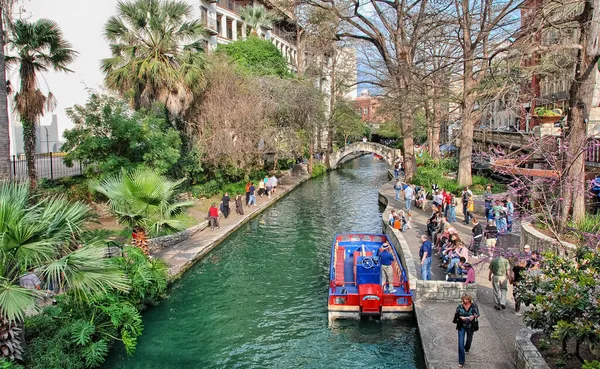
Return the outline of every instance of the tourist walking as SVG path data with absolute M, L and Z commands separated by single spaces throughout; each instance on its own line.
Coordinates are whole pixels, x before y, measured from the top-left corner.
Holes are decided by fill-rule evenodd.
M 263 180 L 259 180 L 258 183 L 258 196 L 261 197 L 265 194 L 265 184 Z
M 508 282 L 510 278 L 510 265 L 507 259 L 501 254 L 493 259 L 489 266 L 489 273 L 488 278 L 490 282 L 492 280 L 495 309 L 499 310 L 505 308 L 508 289 Z
M 513 222 L 514 212 L 515 208 L 513 202 L 512 202 L 510 197 L 509 196 L 506 200 L 506 209 L 507 229 L 507 233 L 508 233 L 512 232 L 512 228 Z
M 256 189 L 253 183 L 251 182 L 249 190 L 249 201 L 248 206 L 250 206 L 252 205 L 256 206 L 256 198 L 255 193 Z
M 273 175 L 270 180 L 271 180 L 272 193 L 275 194 L 278 184 L 278 180 L 276 176 L 274 175 Z
M 470 194 L 468 194 L 467 199 L 467 205 L 466 209 L 467 211 L 465 215 L 465 224 L 469 224 L 470 221 L 472 217 L 473 218 L 474 207 L 474 203 L 473 196 Z
M 495 224 L 494 220 L 490 219 L 484 231 L 484 236 L 489 255 L 492 256 L 494 251 L 497 244 L 498 230 Z
M 397 161 L 394 165 L 394 178 L 397 179 L 399 178 L 399 164 Z
M 235 199 L 235 205 L 236 213 L 239 215 L 244 215 L 243 207 L 243 203 L 241 193 L 240 195 L 239 191 Z
M 450 194 L 451 198 L 449 208 L 450 208 L 448 220 L 450 222 L 455 222 L 457 221 L 456 216 L 456 210 L 457 202 L 456 198 L 454 194 Z
M 249 205 L 250 193 L 250 187 L 252 184 L 252 182 L 250 181 L 248 181 L 245 187 L 245 202 L 247 206 Z
M 421 268 L 421 280 L 431 280 L 431 272 L 432 250 L 432 244 L 427 235 L 421 235 L 421 240 L 422 244 L 420 248 L 419 253 Z
M 216 206 L 216 203 L 212 203 L 211 207 L 209 208 L 208 215 L 211 228 L 211 231 L 214 231 L 215 226 L 218 230 L 220 228 L 219 225 L 218 219 L 219 215 L 218 210 Z
M 410 211 L 411 206 L 415 191 L 412 185 L 407 185 L 404 189 L 404 193 L 406 210 L 409 211 Z
M 466 360 L 466 356 L 469 352 L 472 344 L 473 335 L 479 328 L 477 319 L 480 317 L 478 306 L 472 301 L 472 297 L 468 294 L 464 294 L 461 299 L 461 303 L 457 307 L 453 321 L 456 325 L 456 329 L 458 332 L 458 354 L 459 368 L 463 367 Z
M 463 189 L 462 196 L 462 205 L 463 209 L 464 221 L 465 224 L 469 224 L 467 207 L 468 207 L 468 200 L 469 194 L 473 195 L 472 194 L 468 186 Z
M 524 274 L 523 274 L 526 269 L 527 261 L 524 259 L 520 259 L 515 264 L 512 270 L 512 276 L 511 280 L 513 295 L 515 302 L 515 311 L 518 316 L 521 316 L 520 310 L 521 300 L 518 293 L 518 288 L 519 284 L 524 278 Z
M 393 285 L 393 270 L 392 266 L 393 260 L 393 256 L 390 250 L 390 245 L 387 241 L 382 245 L 382 249 L 380 253 L 379 259 L 381 263 L 382 276 L 382 280 L 381 282 L 384 293 L 386 290 L 385 286 L 388 285 L 388 293 L 395 293 L 396 291 Z
M 222 202 L 221 206 L 222 208 L 221 210 L 223 214 L 225 219 L 227 219 L 230 213 L 230 198 L 228 194 L 228 192 L 226 192 L 222 198 Z
M 481 242 L 483 239 L 483 235 L 484 231 L 483 227 L 479 221 L 475 218 L 473 218 L 472 221 L 473 224 L 472 233 L 473 238 L 471 250 L 473 253 L 475 257 L 477 257 L 481 254 L 480 249 Z
M 452 195 L 450 191 L 446 191 L 444 190 L 442 191 L 443 199 L 444 211 L 444 215 L 445 215 L 447 219 L 449 216 L 449 212 L 451 203 Z
M 491 210 L 493 197 L 492 199 L 492 196 L 491 185 L 487 185 L 484 194 L 485 214 L 486 219 L 489 219 L 489 214 Z
M 395 192 L 396 194 L 396 198 L 395 196 L 396 201 L 399 201 L 400 197 L 400 193 L 402 190 L 402 184 L 400 180 L 398 179 L 397 179 L 394 185 Z

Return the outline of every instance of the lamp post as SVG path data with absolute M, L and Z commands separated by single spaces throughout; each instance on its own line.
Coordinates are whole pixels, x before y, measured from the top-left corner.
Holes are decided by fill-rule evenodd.
M 553 107 L 553 111 L 556 107 L 555 104 L 556 96 L 553 92 L 552 97 Z

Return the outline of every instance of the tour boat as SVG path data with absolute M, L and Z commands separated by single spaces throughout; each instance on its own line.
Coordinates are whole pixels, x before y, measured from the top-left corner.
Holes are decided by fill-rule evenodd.
M 396 319 L 409 315 L 413 310 L 412 294 L 406 274 L 394 246 L 384 234 L 351 233 L 349 234 L 336 234 L 332 247 L 330 270 L 330 281 L 328 303 L 328 312 L 329 320 L 342 319 L 357 319 L 368 316 L 383 319 Z M 381 266 L 379 261 L 380 249 L 385 242 L 390 242 L 391 246 L 390 250 L 394 258 L 392 265 L 395 292 L 390 293 L 383 289 L 381 282 L 382 275 Z

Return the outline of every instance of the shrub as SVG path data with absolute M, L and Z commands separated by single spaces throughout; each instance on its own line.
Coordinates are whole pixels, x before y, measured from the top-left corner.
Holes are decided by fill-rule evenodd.
M 167 286 L 168 268 L 162 260 L 147 258 L 139 249 L 132 247 L 125 247 L 124 256 L 109 259 L 124 271 L 130 281 L 131 287 L 129 293 L 109 293 L 91 298 L 83 302 L 77 302 L 69 292 L 57 297 L 58 305 L 45 308 L 42 313 L 25 319 L 25 334 L 27 345 L 25 349 L 24 359 L 27 368 L 36 369 L 58 368 L 71 369 L 93 368 L 102 365 L 110 347 L 118 340 L 124 345 L 128 354 L 133 353 L 142 330 L 142 321 L 140 313 L 146 306 L 157 303 L 164 296 Z
M 584 218 L 580 221 L 576 223 L 568 222 L 568 227 L 573 228 L 577 230 L 585 233 L 594 234 L 600 234 L 600 214 L 594 214 L 586 213 Z
M 541 274 L 537 277 L 527 275 L 524 281 L 517 286 L 517 291 L 526 305 L 532 304 L 533 308 L 525 313 L 525 323 L 532 328 L 542 329 L 544 333 L 562 342 L 563 353 L 566 353 L 566 344 L 571 338 L 580 343 L 586 340 L 595 343 L 600 342 L 600 331 L 597 326 L 600 319 L 600 290 L 597 286 L 597 282 L 600 278 L 600 251 L 581 247 L 577 251 L 575 257 L 566 257 L 552 253 L 546 253 L 541 267 Z
M 209 198 L 214 196 L 219 193 L 220 185 L 216 180 L 212 180 L 203 184 L 199 184 L 192 187 L 191 190 L 192 195 L 197 198 Z
M 323 175 L 325 172 L 326 174 L 327 169 L 325 165 L 320 163 L 317 163 L 313 165 L 313 170 L 311 174 L 311 177 L 314 178 Z

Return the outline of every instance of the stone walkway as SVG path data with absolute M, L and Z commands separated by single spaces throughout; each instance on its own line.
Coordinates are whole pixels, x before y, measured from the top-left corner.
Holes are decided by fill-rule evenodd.
M 499 369 L 516 368 L 515 336 L 518 330 L 524 327 L 523 319 L 515 315 L 511 287 L 509 287 L 509 299 L 506 310 L 498 311 L 494 309 L 492 287 L 487 278 L 488 272 L 489 260 L 472 259 L 476 266 L 476 282 L 478 283 L 477 302 L 481 312 L 480 329 L 474 336 L 472 348 L 464 368 Z M 452 321 L 457 304 L 426 301 L 415 301 L 415 308 L 419 329 L 428 369 L 456 368 L 458 364 L 457 337 L 455 326 Z M 432 212 L 411 209 L 413 228 L 402 234 L 407 242 L 416 264 L 418 264 L 419 236 L 426 233 L 426 222 Z M 383 218 L 387 219 L 388 211 L 392 209 L 405 209 L 403 198 L 396 202 L 392 181 L 380 188 L 380 193 L 388 199 L 389 203 Z M 517 252 L 520 240 L 517 234 L 502 237 L 500 242 L 503 249 Z M 457 214 L 458 222 L 453 223 L 463 241 L 468 243 L 471 238 L 471 228 L 460 222 L 462 214 Z M 435 255 L 432 264 L 432 279 L 442 280 L 445 276 L 445 270 L 437 266 L 441 260 Z M 420 276 L 420 265 L 416 265 L 417 270 Z
M 220 229 L 215 228 L 213 232 L 207 227 L 191 236 L 186 240 L 175 245 L 161 250 L 153 254 L 154 257 L 162 258 L 169 266 L 169 272 L 172 278 L 177 278 L 198 260 L 209 252 L 233 232 L 287 194 L 298 185 L 310 178 L 310 175 L 304 171 L 301 173 L 282 177 L 279 181 L 277 189 L 277 193 L 269 198 L 265 196 L 261 198 L 257 196 L 257 206 L 248 207 L 244 206 L 244 215 L 240 216 L 235 213 L 235 208 L 232 206 L 230 216 L 226 219 L 221 215 L 219 219 Z

